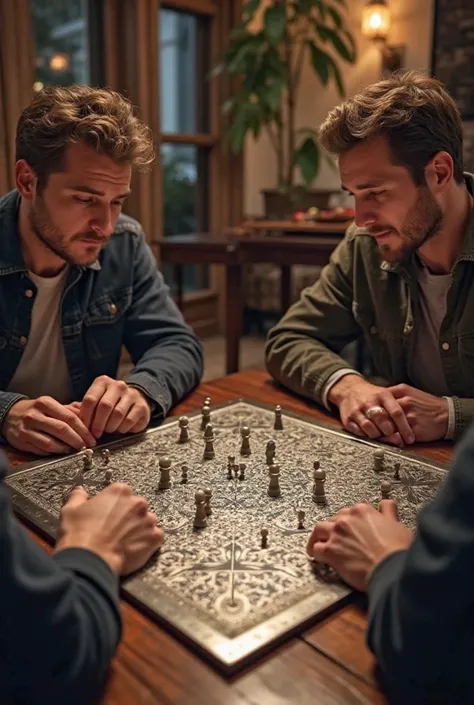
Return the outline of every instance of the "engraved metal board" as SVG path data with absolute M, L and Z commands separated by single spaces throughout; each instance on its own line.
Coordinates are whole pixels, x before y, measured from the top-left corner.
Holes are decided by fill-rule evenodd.
M 103 448 L 108 447 L 113 480 L 128 483 L 136 493 L 146 497 L 166 535 L 165 546 L 142 570 L 122 582 L 122 595 L 194 646 L 224 671 L 232 672 L 335 607 L 350 595 L 350 589 L 333 575 L 307 558 L 304 546 L 315 523 L 332 517 L 342 508 L 358 502 L 379 503 L 381 481 L 389 478 L 402 522 L 413 528 L 419 508 L 435 494 L 447 473 L 445 464 L 423 461 L 415 455 L 385 446 L 382 472 L 374 472 L 373 451 L 381 445 L 353 437 L 301 415 L 283 411 L 283 430 L 274 430 L 274 409 L 251 401 L 241 400 L 211 408 L 215 455 L 213 460 L 203 460 L 204 445 L 200 411 L 189 415 L 189 442 L 179 444 L 179 418 L 173 417 L 137 437 L 118 440 L 94 449 L 93 469 L 84 473 L 84 485 L 91 496 L 105 487 Z M 15 511 L 52 539 L 66 488 L 70 488 L 82 464 L 81 453 L 64 458 L 37 462 L 12 470 L 6 481 L 11 489 Z M 212 489 L 212 510 L 205 529 L 193 530 L 196 489 Z M 273 438 L 276 444 L 275 462 L 280 466 L 281 498 L 268 497 L 269 476 L 265 453 L 266 443 Z M 326 505 L 318 505 L 312 501 L 314 459 L 326 472 Z M 158 490 L 160 457 L 167 455 L 172 461 L 170 490 Z M 246 464 L 245 479 L 227 478 L 227 456 Z M 241 426 L 250 426 L 250 457 L 240 457 Z M 261 548 L 261 528 L 268 528 L 268 548 Z M 304 529 L 298 529 L 297 510 L 305 510 Z M 182 484 L 182 464 L 188 467 L 188 483 Z M 394 479 L 394 463 L 400 463 L 400 480 Z

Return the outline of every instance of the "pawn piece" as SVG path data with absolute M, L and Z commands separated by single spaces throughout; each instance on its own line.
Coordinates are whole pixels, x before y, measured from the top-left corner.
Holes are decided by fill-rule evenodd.
M 110 461 L 110 453 L 109 449 L 105 449 L 102 451 L 102 455 L 104 462 L 105 465 L 108 465 Z
M 268 529 L 264 528 L 262 528 L 260 532 L 261 534 L 261 547 L 263 548 L 267 548 L 268 544 Z
M 279 483 L 280 467 L 277 465 L 273 465 L 269 467 L 270 480 L 268 490 L 268 495 L 271 497 L 281 497 L 281 491 Z
M 246 464 L 244 463 L 240 463 L 239 466 L 240 473 L 239 476 L 239 480 L 241 481 L 245 480 L 245 476 Z
M 93 450 L 89 448 L 84 449 L 83 462 L 83 467 L 84 471 L 90 471 L 92 468 L 93 454 Z
M 202 408 L 201 430 L 205 430 L 206 426 L 211 422 L 210 407 L 205 404 L 204 404 Z
M 229 480 L 233 479 L 233 471 L 235 464 L 235 456 L 228 455 L 227 472 L 227 477 Z
M 205 511 L 207 516 L 210 516 L 212 513 L 211 503 L 212 495 L 213 494 L 211 489 L 207 487 L 204 491 L 205 499 Z
M 276 445 L 274 440 L 267 441 L 265 453 L 266 455 L 266 464 L 269 466 L 273 464 L 274 462 L 275 455 L 276 449 Z
M 282 410 L 280 405 L 277 405 L 275 408 L 274 430 L 283 430 L 282 415 Z
M 112 470 L 110 469 L 106 469 L 105 472 L 105 483 L 108 484 L 106 485 L 111 484 L 112 476 Z
M 384 453 L 383 449 L 378 449 L 374 451 L 374 468 L 373 468 L 375 472 L 379 472 L 383 470 L 383 467 Z
M 298 530 L 303 530 L 305 527 L 304 528 L 305 511 L 303 510 L 299 510 L 297 511 L 298 523 Z
M 314 503 L 321 504 L 326 504 L 326 498 L 324 486 L 326 479 L 326 472 L 319 467 L 319 463 L 317 460 L 314 464 L 315 468 L 313 474 L 314 481 L 312 493 L 312 499 Z
M 195 493 L 195 497 L 196 511 L 193 524 L 194 528 L 199 529 L 207 527 L 207 518 L 205 506 L 206 502 L 205 492 L 201 489 L 198 489 Z
M 213 427 L 209 422 L 206 426 L 204 434 L 205 448 L 203 458 L 207 460 L 213 459 L 215 456 L 214 446 L 213 444 L 214 440 Z
M 181 484 L 186 484 L 188 481 L 188 467 L 185 465 L 184 464 L 181 468 L 182 475 L 181 480 Z
M 180 434 L 179 436 L 178 443 L 186 443 L 189 439 L 189 418 L 185 416 L 180 416 L 179 421 Z
M 400 481 L 401 478 L 400 473 L 400 468 L 401 466 L 399 462 L 396 462 L 394 466 L 394 478 L 396 481 Z
M 383 480 L 381 483 L 381 498 L 384 499 L 389 499 L 392 486 L 391 482 L 387 480 Z
M 165 456 L 160 458 L 159 463 L 160 477 L 158 489 L 163 490 L 170 489 L 171 487 L 170 471 L 171 465 L 171 460 Z
M 243 457 L 247 457 L 251 455 L 250 440 L 249 442 L 250 432 L 250 428 L 247 426 L 242 426 L 241 431 L 241 440 L 242 438 L 241 444 L 240 453 Z

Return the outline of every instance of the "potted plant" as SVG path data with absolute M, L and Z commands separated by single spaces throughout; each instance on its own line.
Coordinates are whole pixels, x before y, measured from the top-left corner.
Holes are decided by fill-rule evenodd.
M 264 190 L 267 217 L 285 217 L 296 208 L 327 207 L 328 191 L 308 191 L 319 171 L 321 156 L 314 127 L 296 129 L 297 98 L 301 87 L 302 68 L 307 54 L 317 82 L 324 87 L 334 82 L 340 96 L 344 96 L 344 82 L 339 62 L 355 63 L 357 48 L 343 16 L 345 0 L 247 0 L 242 7 L 240 20 L 230 33 L 227 47 L 213 71 L 213 75 L 222 74 L 232 81 L 231 97 L 221 106 L 227 118 L 226 136 L 231 149 L 236 153 L 242 150 L 246 137 L 250 132 L 256 139 L 266 129 L 276 155 L 277 169 L 277 188 Z

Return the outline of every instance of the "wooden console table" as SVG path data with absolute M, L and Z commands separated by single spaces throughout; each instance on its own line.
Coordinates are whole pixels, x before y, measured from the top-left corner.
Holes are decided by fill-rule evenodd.
M 229 375 L 239 370 L 239 343 L 241 335 L 244 305 L 243 278 L 242 267 L 246 264 L 269 263 L 281 266 L 281 307 L 284 312 L 289 308 L 291 297 L 291 267 L 295 265 L 310 265 L 323 266 L 328 263 L 331 254 L 344 235 L 348 223 L 306 223 L 300 224 L 282 221 L 246 221 L 242 227 L 226 235 L 214 236 L 207 234 L 172 236 L 151 244 L 161 261 L 174 266 L 178 306 L 182 309 L 183 293 L 183 266 L 187 264 L 220 264 L 226 267 L 226 370 Z M 296 234 L 299 232 L 311 232 L 313 236 Z M 280 226 L 297 229 L 284 230 Z M 277 235 L 276 232 L 293 233 Z

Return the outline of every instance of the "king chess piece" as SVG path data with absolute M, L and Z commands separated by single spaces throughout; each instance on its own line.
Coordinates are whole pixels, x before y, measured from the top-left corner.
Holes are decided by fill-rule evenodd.
M 314 480 L 312 494 L 312 499 L 314 503 L 321 504 L 326 504 L 326 498 L 324 485 L 326 480 L 326 472 L 320 468 L 319 461 L 315 461 L 313 467 L 314 467 L 313 478 Z
M 206 497 L 204 492 L 202 489 L 198 489 L 195 493 L 195 497 L 196 511 L 194 519 L 193 525 L 195 529 L 201 529 L 207 527 L 206 502 Z
M 276 451 L 276 445 L 274 440 L 267 441 L 265 453 L 266 457 L 266 464 L 269 466 L 273 464 L 274 464 L 274 460 Z
M 281 497 L 281 489 L 279 483 L 280 467 L 277 465 L 271 465 L 269 471 L 270 479 L 268 489 L 268 496 L 273 497 Z
M 247 426 L 242 426 L 241 431 L 241 444 L 240 453 L 242 457 L 247 457 L 251 455 L 250 440 L 249 441 L 250 433 L 250 428 Z
M 275 409 L 274 430 L 283 430 L 282 414 L 282 410 L 280 405 L 276 405 Z
M 171 461 L 168 457 L 164 456 L 160 458 L 159 463 L 160 477 L 158 489 L 163 490 L 170 489 L 171 487 L 170 471 L 171 467 Z
M 204 404 L 202 408 L 201 430 L 205 430 L 207 425 L 211 423 L 211 417 L 210 408 L 208 405 Z
M 178 441 L 179 444 L 186 443 L 189 439 L 189 418 L 186 416 L 181 416 L 179 419 L 179 423 L 180 433 Z
M 214 439 L 213 428 L 211 424 L 207 424 L 204 434 L 205 447 L 203 456 L 204 460 L 209 460 L 215 458 L 214 443 Z

